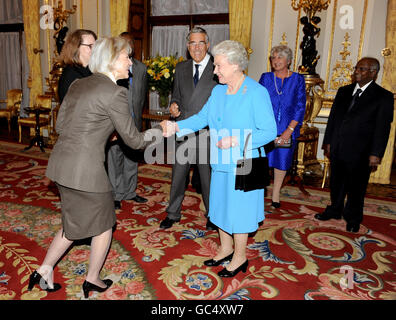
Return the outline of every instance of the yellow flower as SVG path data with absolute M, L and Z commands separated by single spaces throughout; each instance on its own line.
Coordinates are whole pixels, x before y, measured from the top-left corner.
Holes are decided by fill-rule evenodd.
M 148 84 L 151 91 L 157 91 L 159 95 L 168 96 L 171 91 L 175 72 L 175 68 L 177 63 L 183 61 L 183 57 L 176 58 L 176 57 L 172 55 L 170 56 L 162 57 L 160 56 L 152 57 L 144 61 L 147 67 L 148 80 Z

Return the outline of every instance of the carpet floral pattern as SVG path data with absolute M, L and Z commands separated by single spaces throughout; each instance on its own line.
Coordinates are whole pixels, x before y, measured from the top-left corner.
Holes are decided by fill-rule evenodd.
M 357 300 L 396 299 L 396 241 L 394 236 L 396 228 L 396 202 L 392 199 L 366 198 L 364 222 L 358 233 L 345 232 L 345 220 L 321 222 L 314 219 L 314 214 L 322 211 L 329 201 L 328 191 L 309 189 L 310 197 L 305 197 L 296 187 L 288 186 L 282 189 L 282 207 L 276 210 L 269 207 L 271 188 L 266 191 L 266 218 L 257 232 L 249 237 L 248 250 L 249 267 L 246 273 L 240 273 L 234 278 L 220 278 L 217 274 L 223 266 L 209 268 L 202 263 L 214 255 L 219 243 L 217 232 L 206 230 L 201 197 L 191 189 L 187 191 L 183 206 L 183 219 L 168 230 L 159 229 L 159 223 L 164 218 L 169 195 L 171 171 L 170 166 L 139 165 L 138 193 L 148 198 L 148 202 L 141 205 L 127 200 L 117 214 L 117 226 L 113 236 L 113 241 L 101 277 L 113 279 L 114 285 L 104 293 L 91 293 L 89 299 L 108 300 L 157 300 L 256 300 L 273 299 L 322 300 L 336 299 L 343 300 Z M 0 150 L 0 299 L 64 299 L 75 300 L 84 299 L 81 288 L 89 264 L 89 239 L 76 243 L 55 268 L 54 280 L 62 285 L 62 289 L 55 293 L 48 293 L 37 288 L 29 292 L 27 288 L 29 276 L 40 264 L 53 237 L 61 225 L 60 202 L 56 187 L 48 183 L 44 176 L 48 156 L 18 152 L 18 147 L 10 148 L 2 146 Z

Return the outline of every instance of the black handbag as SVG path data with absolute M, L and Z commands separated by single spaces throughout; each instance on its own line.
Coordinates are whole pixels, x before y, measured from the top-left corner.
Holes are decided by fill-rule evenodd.
M 270 178 L 269 171 L 268 158 L 261 155 L 261 148 L 262 147 L 258 148 L 259 154 L 259 158 L 246 158 L 246 151 L 248 140 L 251 134 L 250 132 L 246 139 L 243 154 L 243 158 L 237 161 L 236 175 L 235 186 L 235 190 L 241 190 L 246 192 L 258 189 L 263 189 L 270 184 Z

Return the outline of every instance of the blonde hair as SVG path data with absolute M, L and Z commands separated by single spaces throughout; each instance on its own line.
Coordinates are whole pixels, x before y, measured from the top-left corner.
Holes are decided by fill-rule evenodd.
M 92 73 L 102 73 L 108 75 L 112 74 L 113 68 L 114 70 L 114 65 L 120 55 L 121 51 L 126 50 L 129 56 L 131 54 L 132 50 L 127 40 L 121 37 L 109 37 L 105 38 L 102 38 L 96 41 L 93 47 L 91 57 L 90 56 L 89 68 Z

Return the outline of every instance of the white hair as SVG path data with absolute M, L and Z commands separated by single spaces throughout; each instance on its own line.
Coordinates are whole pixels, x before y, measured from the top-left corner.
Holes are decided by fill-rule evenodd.
M 230 64 L 238 65 L 241 71 L 245 70 L 248 65 L 248 58 L 246 50 L 240 42 L 232 40 L 225 40 L 216 45 L 212 51 L 213 56 L 220 55 L 224 55 L 227 59 Z
M 128 55 L 131 54 L 132 50 L 127 40 L 121 37 L 106 37 L 108 38 L 103 38 L 96 41 L 93 47 L 92 52 L 89 63 L 89 69 L 94 73 L 102 73 L 107 75 L 111 75 L 115 64 L 122 50 L 126 50 L 128 53 Z

